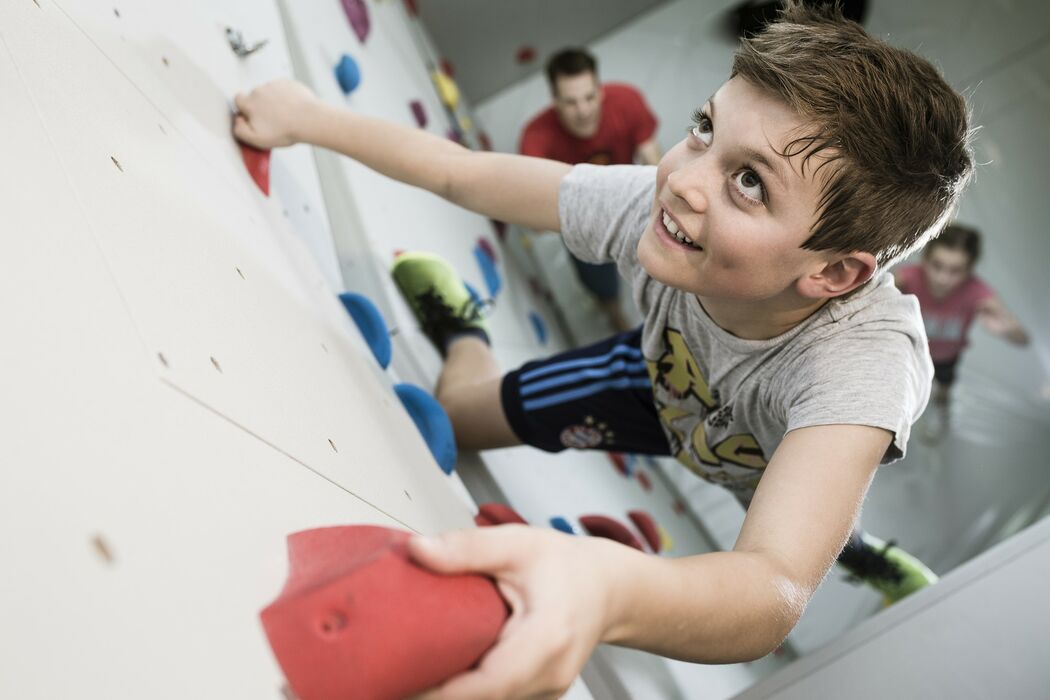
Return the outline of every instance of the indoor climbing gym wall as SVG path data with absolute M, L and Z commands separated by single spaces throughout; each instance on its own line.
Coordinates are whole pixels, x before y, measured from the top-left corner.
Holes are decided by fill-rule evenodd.
M 8 0 L 0 4 L 0 83 L 3 87 L 0 202 L 5 232 L 0 268 L 5 326 L 0 383 L 4 398 L 4 469 L 0 478 L 0 553 L 6 563 L 0 625 L 19 634 L 0 637 L 0 697 L 305 697 L 328 681 L 395 697 L 470 666 L 498 631 L 506 612 L 488 580 L 465 576 L 436 583 L 405 563 L 402 535 L 368 525 L 425 533 L 517 520 L 585 536 L 610 537 L 659 557 L 709 551 L 708 541 L 651 460 L 631 455 L 570 453 L 554 456 L 526 448 L 458 454 L 444 414 L 431 396 L 440 362 L 388 277 L 399 251 L 427 249 L 448 258 L 481 299 L 490 300 L 494 349 L 505 367 L 568 347 L 534 259 L 502 226 L 368 171 L 355 162 L 300 146 L 267 153 L 238 145 L 231 136 L 232 96 L 276 77 L 295 76 L 325 99 L 485 149 L 488 139 L 454 82 L 454 68 L 433 49 L 409 2 L 360 0 L 291 2 L 118 0 Z M 603 697 L 595 687 L 638 696 L 675 682 L 664 661 L 626 650 L 601 650 L 569 697 Z M 332 648 L 392 626 L 407 643 L 397 659 L 342 679 L 337 668 L 306 663 L 300 650 L 325 642 Z M 398 616 L 333 611 L 330 595 L 348 579 L 365 588 L 396 575 L 404 589 Z M 426 620 L 440 633 L 454 627 L 463 640 L 441 639 L 440 660 L 426 677 L 400 673 L 426 650 Z M 416 590 L 441 591 L 447 617 L 413 606 Z

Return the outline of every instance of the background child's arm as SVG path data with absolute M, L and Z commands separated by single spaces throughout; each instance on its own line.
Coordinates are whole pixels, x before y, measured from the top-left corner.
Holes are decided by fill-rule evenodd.
M 620 644 L 690 661 L 717 663 L 756 659 L 776 648 L 797 621 L 808 600 L 839 553 L 853 525 L 874 472 L 891 439 L 890 432 L 862 426 L 834 425 L 799 429 L 788 434 L 769 463 L 733 551 L 670 559 L 647 555 L 607 540 L 569 536 L 543 529 L 507 526 L 456 532 L 411 544 L 413 556 L 424 565 L 441 572 L 479 571 L 493 576 L 514 611 L 498 642 L 477 667 L 424 697 L 431 699 L 556 696 L 570 684 L 598 642 Z
M 981 302 L 977 310 L 977 316 L 982 326 L 989 332 L 1004 338 L 1017 345 L 1027 345 L 1029 341 L 1028 333 L 1018 320 L 1008 311 L 1003 303 L 996 297 L 991 297 Z
M 257 88 L 247 95 L 236 95 L 235 103 L 239 112 L 233 129 L 237 138 L 258 148 L 269 148 L 303 142 L 342 153 L 391 178 L 425 189 L 466 208 L 492 218 L 529 227 L 536 230 L 559 231 L 558 192 L 562 177 L 570 170 L 570 166 L 559 162 L 501 153 L 475 152 L 429 132 L 369 117 L 320 101 L 304 85 L 288 80 L 278 80 Z

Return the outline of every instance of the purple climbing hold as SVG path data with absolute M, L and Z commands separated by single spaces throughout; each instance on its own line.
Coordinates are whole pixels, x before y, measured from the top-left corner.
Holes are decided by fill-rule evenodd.
M 410 109 L 419 128 L 425 128 L 428 122 L 427 115 L 423 103 L 417 99 L 410 102 Z
M 368 11 L 364 0 L 341 0 L 342 6 L 349 22 L 359 40 L 364 43 L 370 31 L 370 21 Z

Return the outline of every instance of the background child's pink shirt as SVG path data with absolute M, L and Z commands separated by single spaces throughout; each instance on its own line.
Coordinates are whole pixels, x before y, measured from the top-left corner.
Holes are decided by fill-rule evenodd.
M 972 275 L 944 299 L 936 299 L 930 294 L 921 263 L 902 267 L 895 271 L 904 293 L 915 295 L 918 299 L 928 339 L 931 356 L 935 363 L 954 361 L 966 346 L 969 328 L 982 301 L 995 296 L 994 290 L 978 277 Z

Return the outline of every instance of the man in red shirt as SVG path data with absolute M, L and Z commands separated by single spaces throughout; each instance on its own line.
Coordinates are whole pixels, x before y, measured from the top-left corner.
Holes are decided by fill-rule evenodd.
M 566 49 L 554 55 L 547 63 L 546 70 L 554 104 L 530 120 L 522 134 L 519 150 L 524 155 L 553 159 L 571 164 L 590 163 L 603 165 L 640 163 L 656 165 L 661 157 L 661 150 L 655 138 L 657 121 L 639 91 L 626 84 L 598 82 L 596 61 L 588 52 L 578 49 Z M 617 331 L 629 330 L 630 326 L 619 300 L 619 277 L 614 264 L 592 265 L 573 258 L 581 283 L 596 296 Z

